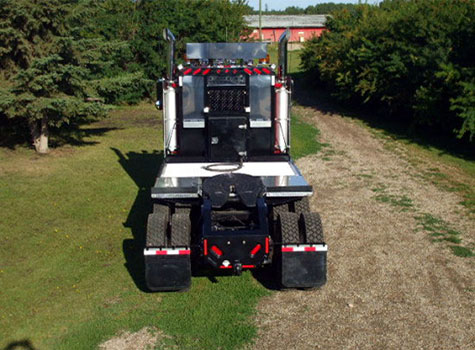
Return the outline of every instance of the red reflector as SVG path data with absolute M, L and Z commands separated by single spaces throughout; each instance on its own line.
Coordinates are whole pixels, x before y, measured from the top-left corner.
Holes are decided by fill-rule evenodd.
M 275 149 L 274 152 L 274 154 L 281 154 L 282 152 L 281 153 L 280 149 Z
M 170 151 L 170 154 L 175 155 L 179 153 L 178 150 L 173 150 L 175 151 Z
M 229 69 L 227 69 L 226 68 L 225 73 L 229 73 Z
M 204 75 L 207 75 L 211 70 L 212 69 L 207 69 L 204 71 L 203 72 L 202 74 Z
M 266 237 L 265 242 L 265 252 L 266 254 L 269 253 L 269 239 L 270 238 Z
M 233 74 L 239 73 L 238 72 L 235 68 L 233 71 Z
M 252 75 L 252 71 L 246 68 L 245 67 L 244 72 L 245 72 L 249 75 Z
M 185 75 L 189 74 L 192 70 L 193 69 L 189 68 L 182 73 Z
M 219 267 L 222 269 L 228 269 L 233 267 L 230 265 L 226 266 L 222 265 Z
M 277 88 L 281 88 L 283 85 L 280 83 L 276 83 L 275 86 Z
M 309 252 L 315 252 L 316 250 L 316 248 L 314 247 L 306 247 L 305 246 L 304 251 Z
M 287 247 L 282 247 L 282 252 L 293 252 L 293 248 L 289 247 L 291 248 Z
M 261 248 L 261 244 L 257 244 L 251 251 L 251 255 L 255 255 Z
M 190 255 L 191 251 L 189 250 L 179 250 L 179 255 Z
M 219 70 L 218 68 L 217 73 L 220 74 L 221 72 L 220 68 Z
M 266 68 L 261 69 L 267 74 L 271 74 L 271 71 Z
M 201 72 L 201 68 L 199 68 L 193 72 L 193 75 L 196 75 Z
M 174 82 L 171 84 L 173 88 L 176 88 L 177 86 L 178 85 Z
M 165 250 L 157 250 L 155 253 L 155 255 L 167 255 L 167 251 Z
M 203 243 L 204 245 L 204 255 L 207 256 L 208 254 L 208 244 L 207 239 L 204 239 Z
M 242 265 L 242 268 L 255 268 L 255 265 Z
M 259 75 L 261 74 L 261 71 L 259 69 L 255 68 L 252 70 Z
M 217 247 L 215 246 L 214 245 L 211 249 L 216 255 L 221 256 L 223 255 L 222 251 Z

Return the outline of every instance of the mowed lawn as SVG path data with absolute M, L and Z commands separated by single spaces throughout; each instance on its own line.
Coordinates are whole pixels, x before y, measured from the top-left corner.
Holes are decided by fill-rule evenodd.
M 194 277 L 190 291 L 183 293 L 147 293 L 144 287 L 142 253 L 146 217 L 151 208 L 149 193 L 162 158 L 161 117 L 150 103 L 116 110 L 107 119 L 84 128 L 84 142 L 77 146 L 68 145 L 53 149 L 48 156 L 38 156 L 30 149 L 20 147 L 16 150 L 0 149 L 0 349 L 21 341 L 35 349 L 89 349 L 124 330 L 136 331 L 146 326 L 158 328 L 168 336 L 164 341 L 181 349 L 235 349 L 252 340 L 256 333 L 252 318 L 258 299 L 270 292 L 247 271 L 242 276 Z M 318 150 L 318 143 L 309 147 L 308 137 L 315 139 L 318 130 L 298 121 L 293 132 L 294 155 L 298 156 Z M 298 143 L 299 138 L 308 140 Z

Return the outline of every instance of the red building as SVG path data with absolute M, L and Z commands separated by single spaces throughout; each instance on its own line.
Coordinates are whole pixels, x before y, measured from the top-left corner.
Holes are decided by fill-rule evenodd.
M 309 39 L 313 36 L 320 36 L 322 32 L 326 29 L 325 25 L 326 21 L 326 15 L 261 15 L 262 39 L 264 41 L 276 42 L 284 31 L 289 28 L 291 32 L 290 42 L 303 42 Z M 253 30 L 251 37 L 257 40 L 259 39 L 259 15 L 243 16 L 248 24 Z

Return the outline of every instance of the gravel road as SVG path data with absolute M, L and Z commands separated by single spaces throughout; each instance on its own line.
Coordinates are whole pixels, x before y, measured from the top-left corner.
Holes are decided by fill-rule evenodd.
M 328 284 L 321 289 L 309 291 L 292 290 L 274 293 L 260 302 L 255 320 L 259 328 L 258 337 L 252 348 L 260 350 L 277 349 L 475 349 L 475 259 L 458 257 L 451 253 L 448 242 L 433 243 L 428 232 L 421 230 L 421 216 L 426 215 L 443 220 L 445 224 L 460 232 L 464 245 L 473 245 L 475 225 L 465 208 L 458 203 L 462 200 L 456 193 L 441 190 L 421 175 L 427 167 L 445 167 L 423 158 L 414 166 L 414 156 L 408 157 L 403 148 L 388 149 L 382 139 L 375 136 L 366 128 L 348 118 L 307 107 L 297 107 L 295 111 L 321 130 L 321 141 L 330 144 L 320 153 L 300 159 L 297 163 L 307 179 L 314 187 L 316 193 L 311 200 L 311 209 L 321 213 L 329 247 L 328 260 Z M 443 168 L 453 176 L 458 176 L 455 170 Z

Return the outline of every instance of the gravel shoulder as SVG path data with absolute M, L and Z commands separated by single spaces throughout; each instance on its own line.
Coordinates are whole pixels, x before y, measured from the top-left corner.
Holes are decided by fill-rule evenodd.
M 315 194 L 311 200 L 311 209 L 321 213 L 329 249 L 328 258 L 328 284 L 319 290 L 276 292 L 260 301 L 256 314 L 256 323 L 259 327 L 258 336 L 252 348 L 260 349 L 475 349 L 475 259 L 458 257 L 451 253 L 448 242 L 433 243 L 429 233 L 421 229 L 421 214 L 442 220 L 446 226 L 459 232 L 465 246 L 473 246 L 475 240 L 474 221 L 464 207 L 459 204 L 461 198 L 455 193 L 438 188 L 421 175 L 422 167 L 435 165 L 421 160 L 417 166 L 403 155 L 404 150 L 388 150 L 383 141 L 352 120 L 336 114 L 323 113 L 313 108 L 297 107 L 297 112 L 321 130 L 321 141 L 331 145 L 322 152 L 299 160 L 297 164 L 309 182 L 314 186 Z

